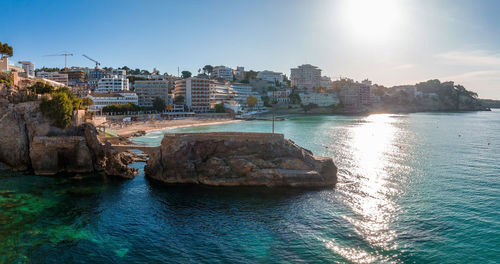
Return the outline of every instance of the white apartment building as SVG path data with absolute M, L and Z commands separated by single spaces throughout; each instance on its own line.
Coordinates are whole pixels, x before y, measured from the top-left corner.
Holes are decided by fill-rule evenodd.
M 279 103 L 287 103 L 291 100 L 290 99 L 289 97 L 292 92 L 292 89 L 282 89 L 274 91 L 269 91 L 267 94 L 267 96 L 271 98 L 275 101 Z
M 111 73 L 112 76 L 126 76 L 126 70 L 120 69 L 113 69 Z
M 230 104 L 234 103 L 234 92 L 232 88 L 229 86 L 231 86 L 230 82 L 211 82 L 210 87 L 210 104 L 211 108 L 214 108 L 216 104 L 224 103 L 225 104 L 229 103 Z
M 257 78 L 263 80 L 274 83 L 278 82 L 281 83 L 283 82 L 283 74 L 280 72 L 276 72 L 265 70 L 257 73 Z
M 29 61 L 19 61 L 18 63 L 21 65 L 25 72 L 28 78 L 29 77 L 35 77 L 35 68 L 33 63 Z
M 212 76 L 216 78 L 222 78 L 231 81 L 233 81 L 233 71 L 231 68 L 224 66 L 215 66 L 212 72 Z
M 169 80 L 167 79 L 152 79 L 150 80 L 136 80 L 134 85 L 135 89 L 134 90 L 138 97 L 138 105 L 145 107 L 152 107 L 154 102 L 155 98 L 159 98 L 163 100 L 167 104 L 172 104 L 171 98 Z
M 94 92 L 99 93 L 113 92 L 124 91 L 128 91 L 129 89 L 129 81 L 126 77 L 125 75 L 114 75 L 110 77 L 105 77 L 100 79 L 97 84 L 97 90 Z
M 340 101 L 336 93 L 319 93 L 314 92 L 310 93 L 299 93 L 300 99 L 301 97 L 301 102 L 303 105 L 314 104 L 320 107 L 332 106 L 333 105 L 338 105 Z
M 252 86 L 246 84 L 234 83 L 230 85 L 230 91 L 235 94 L 234 95 L 234 101 L 235 101 L 240 105 L 242 110 L 247 110 L 248 106 L 246 102 L 248 97 L 251 96 L 255 97 L 258 101 L 257 104 L 252 108 L 256 110 L 260 110 L 264 109 L 263 106 L 263 102 L 261 97 L 259 93 L 254 91 L 253 90 Z
M 320 87 L 324 87 L 330 89 L 332 88 L 332 83 L 333 85 L 331 78 L 327 76 L 322 76 L 320 80 Z
M 199 113 L 208 112 L 210 109 L 210 80 L 203 78 L 191 77 L 186 79 L 176 80 L 175 83 L 174 99 L 180 96 L 184 96 L 184 100 L 186 105 L 193 111 Z
M 66 86 L 68 86 L 68 74 L 64 74 L 57 72 L 47 72 L 41 71 L 36 74 L 37 78 L 41 78 L 46 79 L 60 83 Z
M 290 77 L 292 86 L 295 86 L 300 89 L 305 89 L 312 90 L 312 88 L 316 88 L 320 87 L 321 83 L 321 69 L 315 66 L 308 64 L 304 64 L 302 65 L 291 69 L 291 75 Z
M 138 105 L 138 97 L 135 93 L 131 92 L 117 92 L 115 93 L 92 93 L 87 96 L 89 98 L 93 101 L 93 105 L 90 108 L 91 111 L 100 111 L 103 107 L 114 104 L 119 105 L 123 105 L 129 103 Z

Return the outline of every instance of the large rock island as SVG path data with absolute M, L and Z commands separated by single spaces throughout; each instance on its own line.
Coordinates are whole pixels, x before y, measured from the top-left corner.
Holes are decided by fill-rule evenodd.
M 337 169 L 331 158 L 314 156 L 310 151 L 300 147 L 280 134 L 228 132 L 224 133 L 186 133 L 166 134 L 158 150 L 152 154 L 145 168 L 146 176 L 152 179 L 167 183 L 177 183 L 200 184 L 219 186 L 284 186 L 307 187 L 334 186 L 337 181 Z

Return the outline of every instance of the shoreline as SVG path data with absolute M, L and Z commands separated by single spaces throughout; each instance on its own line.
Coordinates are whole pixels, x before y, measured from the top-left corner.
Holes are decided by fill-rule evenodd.
M 115 128 L 111 127 L 111 129 L 115 130 L 119 137 L 133 137 L 134 134 L 140 131 L 143 131 L 147 134 L 153 132 L 165 130 L 169 130 L 181 128 L 203 126 L 224 124 L 240 122 L 245 120 L 226 119 L 217 121 L 215 120 L 208 120 L 186 119 L 182 120 L 167 120 L 159 121 L 148 123 L 139 123 L 128 126 L 121 128 Z

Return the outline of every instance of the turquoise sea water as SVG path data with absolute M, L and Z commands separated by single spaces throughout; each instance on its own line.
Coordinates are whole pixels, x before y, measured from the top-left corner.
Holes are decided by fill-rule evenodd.
M 156 263 L 160 262 L 205 263 L 219 262 L 236 263 L 274 262 L 347 263 L 500 263 L 500 110 L 489 112 L 451 113 L 423 113 L 403 115 L 339 116 L 300 116 L 276 123 L 276 131 L 318 155 L 332 157 L 339 169 L 339 180 L 335 189 L 310 190 L 271 188 L 220 188 L 193 186 L 160 186 L 145 179 L 142 172 L 133 180 L 108 179 L 90 175 L 81 178 L 45 177 L 11 173 L 0 173 L 0 262 L 63 263 Z M 167 132 L 243 131 L 270 132 L 271 121 L 250 121 L 222 125 L 172 130 Z M 162 132 L 156 132 L 136 139 L 138 143 L 157 145 L 161 140 Z M 143 164 L 137 162 L 136 167 L 142 168 Z

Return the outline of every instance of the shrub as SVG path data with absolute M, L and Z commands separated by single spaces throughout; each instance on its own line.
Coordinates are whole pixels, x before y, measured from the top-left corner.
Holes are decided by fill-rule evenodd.
M 47 97 L 42 98 L 42 103 L 41 101 L 40 107 L 41 111 L 45 116 L 54 120 L 54 125 L 60 128 L 64 128 L 68 127 L 71 123 L 72 119 L 73 103 L 66 93 L 61 92 L 53 93 L 52 99 L 48 99 Z
M 49 94 L 53 93 L 55 89 L 54 88 L 53 86 L 45 82 L 44 82 L 38 81 L 40 82 L 37 82 L 33 85 L 27 88 L 30 90 L 34 93 L 37 94 Z
M 224 113 L 225 111 L 224 103 L 218 103 L 220 104 L 216 104 L 215 107 L 215 112 L 218 113 Z

